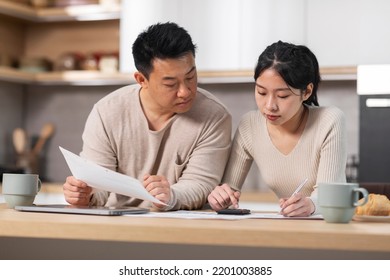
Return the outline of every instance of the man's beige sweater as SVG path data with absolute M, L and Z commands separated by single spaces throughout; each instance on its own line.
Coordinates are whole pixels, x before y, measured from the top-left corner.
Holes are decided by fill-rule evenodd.
M 128 175 L 142 181 L 144 174 L 164 175 L 171 184 L 171 199 L 164 210 L 185 209 L 199 209 L 207 202 L 207 196 L 220 181 L 228 158 L 231 140 L 231 117 L 226 108 L 211 94 L 199 88 L 192 108 L 188 112 L 174 115 L 167 125 L 159 131 L 149 131 L 147 120 L 141 107 L 139 95 L 140 85 L 132 85 L 123 87 L 108 95 L 95 104 L 87 120 L 83 134 L 83 147 L 81 156 L 109 169 Z M 90 203 L 94 205 L 121 206 L 123 205 L 149 207 L 150 203 L 141 200 L 103 191 L 96 190 Z

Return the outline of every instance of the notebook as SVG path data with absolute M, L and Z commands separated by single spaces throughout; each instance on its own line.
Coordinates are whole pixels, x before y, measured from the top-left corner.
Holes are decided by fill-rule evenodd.
M 114 207 L 92 206 L 80 206 L 57 204 L 48 204 L 46 205 L 42 205 L 20 206 L 15 206 L 15 210 L 21 211 L 34 212 L 60 213 L 71 214 L 101 215 L 110 216 L 115 216 L 127 214 L 139 214 L 148 213 L 150 209 L 138 207 Z

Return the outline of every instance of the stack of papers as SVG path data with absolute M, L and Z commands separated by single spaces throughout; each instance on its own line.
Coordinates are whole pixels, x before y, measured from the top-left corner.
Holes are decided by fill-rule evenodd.
M 73 176 L 78 179 L 97 189 L 103 190 L 132 197 L 165 205 L 167 205 L 160 201 L 148 193 L 148 192 L 138 180 L 129 176 L 110 170 L 85 159 L 61 147 L 59 147 Z

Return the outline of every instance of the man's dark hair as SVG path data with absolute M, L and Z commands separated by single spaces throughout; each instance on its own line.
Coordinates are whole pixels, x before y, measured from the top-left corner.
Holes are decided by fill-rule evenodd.
M 132 47 L 132 51 L 135 65 L 137 70 L 143 74 L 148 79 L 150 74 L 153 69 L 153 60 L 156 59 L 178 58 L 190 53 L 191 53 L 195 56 L 196 45 L 193 44 L 191 37 L 185 29 L 172 22 L 165 23 L 158 23 L 147 28 L 148 29 L 139 34 Z

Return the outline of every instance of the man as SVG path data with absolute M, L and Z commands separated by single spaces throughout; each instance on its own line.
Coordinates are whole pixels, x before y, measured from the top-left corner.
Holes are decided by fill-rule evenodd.
M 75 205 L 92 205 L 153 207 L 162 211 L 182 209 L 199 209 L 207 202 L 207 197 L 215 185 L 219 184 L 228 158 L 231 139 L 231 117 L 227 110 L 215 97 L 205 90 L 197 88 L 197 72 L 195 62 L 195 46 L 186 30 L 172 22 L 153 25 L 139 35 L 133 45 L 132 50 L 137 71 L 134 75 L 137 84 L 123 87 L 106 96 L 96 103 L 87 120 L 83 134 L 83 147 L 81 156 L 107 168 L 139 179 L 150 194 L 167 205 L 146 202 L 141 200 L 100 190 L 94 190 L 85 183 L 71 176 L 67 178 L 63 186 L 66 202 Z

